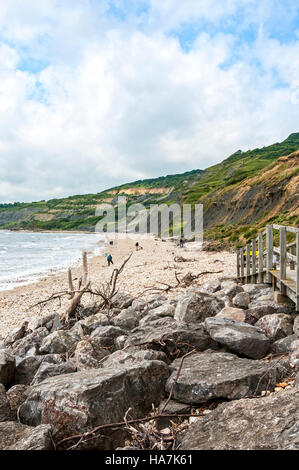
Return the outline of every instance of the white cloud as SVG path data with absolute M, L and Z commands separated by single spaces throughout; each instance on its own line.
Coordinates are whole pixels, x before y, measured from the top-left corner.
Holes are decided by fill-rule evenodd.
M 252 44 L 252 49 L 237 44 L 237 38 L 232 32 L 210 35 L 202 31 L 188 53 L 182 51 L 178 40 L 163 33 L 169 28 L 189 19 L 193 9 L 194 17 L 204 16 L 213 21 L 236 11 L 241 1 L 218 2 L 207 0 L 203 2 L 181 2 L 166 0 L 160 3 L 153 0 L 151 13 L 146 13 L 148 26 L 152 17 L 153 29 L 138 28 L 134 21 L 118 22 L 104 15 L 109 2 L 100 2 L 96 9 L 88 0 L 80 1 L 75 8 L 72 2 L 26 0 L 26 15 L 20 8 L 22 1 L 10 0 L 0 4 L 0 37 L 5 37 L 0 46 L 0 201 L 43 199 L 85 192 L 96 192 L 118 184 L 137 179 L 206 167 L 221 160 L 239 148 L 247 149 L 265 145 L 282 139 L 295 129 L 299 119 L 299 107 L 291 99 L 291 83 L 298 73 L 298 42 L 283 44 L 265 35 Z M 39 73 L 17 69 L 25 54 L 27 62 L 33 56 L 50 63 Z M 222 65 L 230 59 L 238 46 L 239 59 L 227 67 Z M 290 85 L 277 89 L 277 75 Z M 254 5 L 256 1 L 244 0 L 241 4 Z M 163 26 L 162 18 L 170 20 Z

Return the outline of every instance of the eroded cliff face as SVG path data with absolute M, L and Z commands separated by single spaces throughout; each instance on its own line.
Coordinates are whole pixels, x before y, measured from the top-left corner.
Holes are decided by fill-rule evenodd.
M 204 205 L 204 226 L 208 228 L 215 225 L 240 223 L 241 224 L 249 224 L 258 220 L 268 219 L 287 211 L 292 215 L 299 215 L 299 151 L 288 156 L 279 158 L 276 162 L 263 170 L 259 175 L 245 179 L 241 183 L 216 192 L 201 200 Z

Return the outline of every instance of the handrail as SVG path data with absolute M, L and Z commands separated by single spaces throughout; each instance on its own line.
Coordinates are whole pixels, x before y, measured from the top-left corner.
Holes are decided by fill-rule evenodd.
M 244 282 L 264 282 L 273 284 L 273 287 L 278 286 L 282 295 L 286 295 L 294 301 L 296 306 L 297 311 L 299 311 L 299 228 L 274 224 L 268 225 L 264 231 L 259 233 L 257 237 L 253 239 L 237 251 L 237 276 Z M 296 241 L 286 244 L 287 232 L 288 232 L 296 234 Z M 279 230 L 279 247 L 274 244 L 273 230 Z M 279 259 L 279 269 L 275 266 L 276 262 L 273 255 L 278 255 Z M 266 244 L 264 239 L 264 235 L 266 235 Z M 294 278 L 295 276 L 295 288 L 294 285 Z M 290 266 L 290 272 L 287 267 Z M 290 274 L 294 271 L 294 275 Z

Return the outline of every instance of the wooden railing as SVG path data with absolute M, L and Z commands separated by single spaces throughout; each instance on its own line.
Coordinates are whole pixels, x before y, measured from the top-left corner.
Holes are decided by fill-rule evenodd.
M 252 239 L 246 246 L 237 251 L 237 275 L 240 280 L 245 283 L 264 283 L 272 284 L 274 289 L 279 289 L 282 295 L 288 296 L 295 304 L 297 312 L 299 309 L 299 229 L 292 227 L 277 225 L 273 224 L 266 227 L 266 230 L 260 233 L 257 238 Z M 287 245 L 287 232 L 295 234 L 295 240 Z M 278 231 L 280 237 L 275 237 L 279 239 L 279 246 L 275 246 L 274 241 L 274 231 Z M 279 263 L 279 270 L 276 268 Z

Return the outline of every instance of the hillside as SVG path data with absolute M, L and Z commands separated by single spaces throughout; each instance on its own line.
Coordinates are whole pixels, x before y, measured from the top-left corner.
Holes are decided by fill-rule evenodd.
M 299 132 L 290 135 L 285 141 L 266 147 L 245 152 L 238 151 L 220 163 L 204 170 L 194 170 L 186 173 L 138 181 L 110 189 L 97 194 L 77 195 L 66 198 L 30 203 L 0 204 L 0 229 L 56 230 L 87 230 L 92 231 L 98 219 L 95 215 L 95 207 L 104 202 L 115 204 L 118 195 L 127 195 L 129 205 L 137 202 L 148 206 L 155 203 L 202 203 L 204 207 L 204 224 L 208 237 L 214 239 L 220 238 L 232 242 L 249 237 L 268 221 L 279 221 L 294 225 L 298 223 L 299 211 L 298 205 L 299 183 Z

